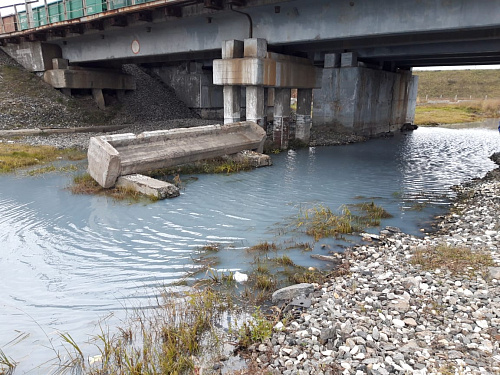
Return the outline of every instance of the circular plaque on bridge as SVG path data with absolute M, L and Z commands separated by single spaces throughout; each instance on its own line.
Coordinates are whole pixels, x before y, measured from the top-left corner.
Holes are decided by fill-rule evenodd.
M 132 44 L 131 45 L 132 52 L 135 54 L 138 54 L 140 51 L 140 44 L 138 40 L 133 40 Z

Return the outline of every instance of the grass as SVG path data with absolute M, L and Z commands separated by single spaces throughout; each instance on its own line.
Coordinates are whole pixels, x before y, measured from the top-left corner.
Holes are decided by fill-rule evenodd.
M 215 325 L 219 323 L 223 312 L 231 308 L 222 295 L 208 288 L 178 298 L 170 294 L 163 295 L 156 309 L 137 311 L 126 327 L 119 329 L 117 334 L 113 335 L 101 327 L 101 333 L 91 339 L 99 354 L 87 359 L 78 344 L 67 333 L 61 335 L 71 356 L 68 362 L 70 371 L 91 375 L 110 374 L 122 375 L 129 374 L 187 374 L 196 371 L 196 359 L 205 347 L 214 349 L 221 343 L 216 334 Z M 261 326 L 265 323 L 260 320 L 250 326 L 249 339 L 258 340 L 266 331 Z
M 11 359 L 13 358 L 9 358 L 0 348 L 0 375 L 9 375 L 13 374 L 16 367 L 17 363 Z
M 243 325 L 238 331 L 237 337 L 238 339 L 238 343 L 241 348 L 247 348 L 251 345 L 256 343 L 260 343 L 271 337 L 273 330 L 273 323 L 264 316 L 259 308 L 256 308 L 254 313 L 252 315 L 252 319 L 250 319 L 246 322 Z
M 72 161 L 84 159 L 86 157 L 85 153 L 75 149 L 60 149 L 49 146 L 35 146 L 13 143 L 2 143 L 0 145 L 0 173 L 8 173 L 21 168 L 25 168 L 37 165 L 42 165 L 60 159 L 72 160 Z M 47 167 L 47 171 L 50 171 L 50 167 Z
M 223 158 L 213 158 L 189 164 L 178 166 L 174 168 L 170 168 L 155 170 L 148 173 L 151 177 L 162 178 L 170 176 L 174 176 L 194 174 L 230 174 L 253 169 L 253 168 L 249 163 L 243 162 L 237 162 L 230 160 L 226 160 Z
M 489 98 L 500 98 L 500 71 L 496 70 L 452 70 L 450 71 L 422 71 L 414 72 L 414 74 L 419 76 L 418 96 L 422 99 L 426 98 L 431 99 L 438 99 L 442 98 L 449 99 L 454 99 L 455 95 L 459 99 L 483 99 L 487 96 Z
M 278 246 L 274 243 L 270 243 L 266 241 L 255 245 L 247 249 L 248 252 L 265 252 L 276 251 L 278 250 Z
M 125 200 L 133 202 L 148 201 L 154 202 L 159 199 L 155 196 L 148 196 L 131 189 L 116 187 L 108 189 L 103 188 L 87 173 L 81 175 L 75 176 L 73 180 L 73 184 L 67 188 L 74 194 L 99 195 L 109 196 L 116 200 Z
M 476 252 L 467 247 L 450 246 L 442 244 L 435 247 L 430 247 L 424 250 L 419 250 L 414 253 L 411 263 L 415 265 L 419 265 L 424 269 L 434 269 L 443 268 L 447 269 L 453 274 L 464 274 L 472 276 L 478 273 L 485 273 L 490 266 L 495 266 L 490 254 L 482 252 Z
M 421 104 L 416 107 L 415 116 L 415 125 L 421 125 L 434 126 L 442 124 L 464 123 L 480 121 L 486 118 L 495 118 L 500 116 L 500 100 L 495 100 L 489 99 L 489 100 L 457 102 L 434 104 Z
M 392 216 L 383 209 L 372 202 L 366 202 L 349 206 L 360 213 L 359 215 L 352 213 L 348 207 L 344 206 L 340 214 L 333 213 L 330 208 L 320 205 L 300 211 L 299 215 L 294 224 L 299 229 L 303 228 L 306 234 L 312 236 L 316 242 L 321 238 L 330 237 L 337 237 L 342 234 L 348 234 L 359 231 L 368 226 L 375 226 L 379 225 L 381 219 L 390 217 Z

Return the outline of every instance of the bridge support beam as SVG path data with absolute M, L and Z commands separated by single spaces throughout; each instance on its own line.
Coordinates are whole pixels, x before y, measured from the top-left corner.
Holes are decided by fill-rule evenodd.
M 342 67 L 337 67 L 338 59 L 329 59 L 333 66 L 325 66 L 322 77 L 321 88 L 314 91 L 313 126 L 327 125 L 335 127 L 340 131 L 352 132 L 359 135 L 374 136 L 384 133 L 399 130 L 403 124 L 413 119 L 416 101 L 416 92 L 417 80 L 412 77 L 411 71 L 390 72 L 357 66 L 353 66 L 353 56 L 342 56 Z

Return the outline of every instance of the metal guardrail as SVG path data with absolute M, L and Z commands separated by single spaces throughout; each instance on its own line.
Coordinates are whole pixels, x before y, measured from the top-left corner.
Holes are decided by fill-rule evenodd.
M 14 7 L 14 14 L 6 17 L 0 17 L 0 34 L 4 34 L 19 31 L 29 30 L 34 28 L 64 21 L 76 19 L 117 9 L 157 1 L 155 0 L 60 0 L 48 3 L 48 0 L 44 0 L 44 5 L 32 8 L 31 4 L 37 0 L 24 0 L 26 2 L 10 5 L 8 7 Z M 19 11 L 18 7 L 22 8 Z M 8 8 L 6 6 L 1 8 Z

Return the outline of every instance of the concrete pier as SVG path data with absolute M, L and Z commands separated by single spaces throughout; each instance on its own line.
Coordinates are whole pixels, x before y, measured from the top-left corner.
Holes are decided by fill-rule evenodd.
M 241 119 L 241 86 L 224 86 L 223 90 L 224 102 L 224 124 L 239 122 Z
M 337 67 L 333 58 L 328 60 L 329 64 L 323 70 L 321 88 L 314 90 L 313 119 L 312 117 L 313 126 L 322 125 L 327 125 L 335 127 L 340 131 L 345 130 L 359 135 L 374 136 L 382 133 L 398 131 L 408 118 L 413 118 L 416 101 L 416 96 L 413 90 L 408 94 L 410 86 L 417 79 L 412 78 L 411 71 L 388 71 L 358 66 L 352 66 L 354 59 L 353 54 L 343 55 L 342 67 Z
M 295 138 L 303 142 L 308 143 L 310 138 L 310 131 L 312 123 L 311 117 L 312 109 L 312 89 L 297 89 L 297 100 L 296 121 Z
M 304 90 L 301 109 L 299 137 L 303 141 L 308 142 L 309 138 L 311 94 L 313 88 L 319 87 L 317 80 L 317 70 L 309 59 L 275 53 L 267 51 L 267 40 L 251 37 L 243 42 L 235 40 L 222 42 L 222 59 L 214 60 L 213 65 L 214 84 L 224 86 L 224 114 L 225 122 L 236 118 L 237 108 L 238 89 L 244 86 L 246 99 L 246 121 L 252 121 L 265 128 L 267 124 L 268 105 L 271 100 L 274 106 L 273 117 L 273 139 L 277 147 L 284 149 L 288 147 L 290 123 L 290 95 L 293 88 Z M 309 102 L 309 111 L 305 108 Z
M 275 91 L 274 110 L 273 131 L 273 142 L 275 146 L 281 149 L 287 149 L 288 147 L 290 123 L 291 107 L 290 109 L 291 101 L 291 90 L 286 88 L 276 88 Z
M 260 86 L 246 86 L 246 120 L 254 122 L 265 129 L 266 121 L 266 115 L 265 100 L 264 87 Z

